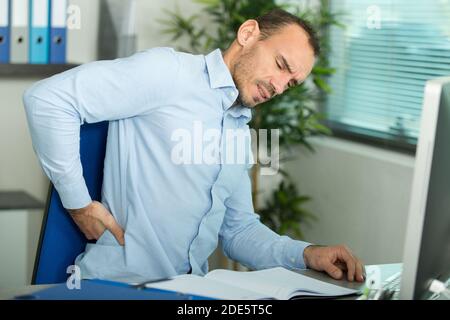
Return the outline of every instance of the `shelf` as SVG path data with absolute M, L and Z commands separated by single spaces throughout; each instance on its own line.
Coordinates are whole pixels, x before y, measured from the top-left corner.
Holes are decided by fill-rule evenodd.
M 31 77 L 47 77 L 66 71 L 79 65 L 76 64 L 41 64 L 43 65 L 35 64 L 0 64 L 0 78 L 6 77 L 10 78 Z
M 0 210 L 4 210 L 27 209 L 44 209 L 44 204 L 36 199 L 25 191 L 0 191 Z

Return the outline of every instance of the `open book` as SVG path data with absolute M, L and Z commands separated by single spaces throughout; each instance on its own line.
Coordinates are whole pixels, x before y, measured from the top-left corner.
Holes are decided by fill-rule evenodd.
M 213 270 L 203 277 L 189 274 L 177 276 L 170 280 L 148 284 L 147 287 L 175 291 L 187 294 L 191 294 L 205 296 L 218 299 L 243 300 L 275 299 L 284 300 L 292 299 L 298 297 L 314 296 L 315 297 L 333 297 L 357 294 L 358 291 L 338 286 L 314 279 L 286 269 L 281 267 L 257 271 L 243 272 L 227 270 Z

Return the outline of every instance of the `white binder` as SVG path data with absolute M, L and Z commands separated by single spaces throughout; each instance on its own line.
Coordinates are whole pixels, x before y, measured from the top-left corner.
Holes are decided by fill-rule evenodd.
M 11 63 L 29 63 L 29 0 L 11 0 L 11 58 L 10 56 Z

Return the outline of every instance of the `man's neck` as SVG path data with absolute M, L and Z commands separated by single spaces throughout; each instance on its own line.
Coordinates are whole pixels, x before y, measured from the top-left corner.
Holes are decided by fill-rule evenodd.
M 238 57 L 238 50 L 239 50 L 234 41 L 229 48 L 222 53 L 223 57 L 223 59 L 229 70 L 232 75 L 233 75 L 234 70 L 234 60 L 235 62 L 237 55 Z

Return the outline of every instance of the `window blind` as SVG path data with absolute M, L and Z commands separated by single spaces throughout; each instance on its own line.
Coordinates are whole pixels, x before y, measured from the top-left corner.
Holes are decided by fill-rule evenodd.
M 330 5 L 333 12 L 343 12 L 339 20 L 346 28 L 333 27 L 330 31 L 330 41 L 332 49 L 330 64 L 338 70 L 330 79 L 329 83 L 333 91 L 328 97 L 325 109 L 328 124 L 334 129 L 358 135 L 414 146 L 417 141 L 425 81 L 433 78 L 450 75 L 450 0 L 332 0 Z

